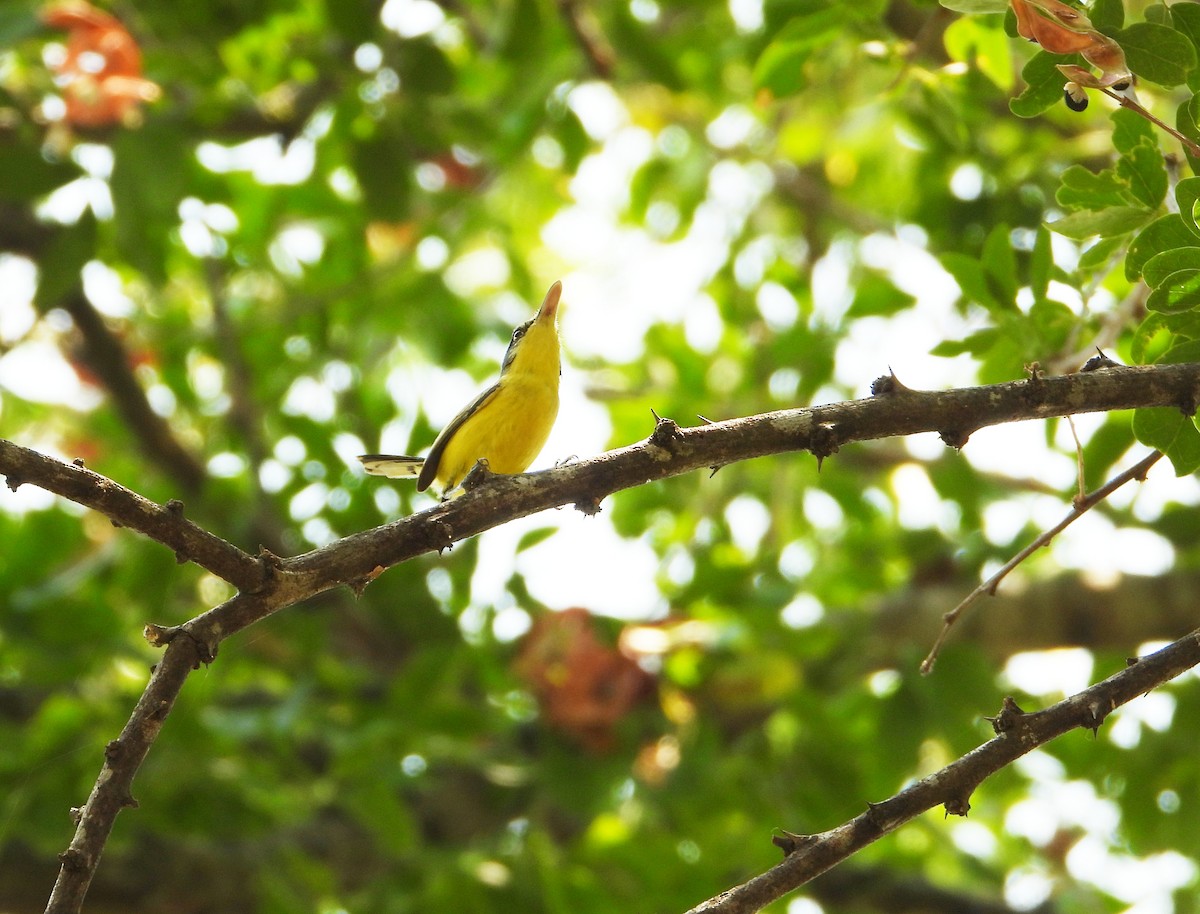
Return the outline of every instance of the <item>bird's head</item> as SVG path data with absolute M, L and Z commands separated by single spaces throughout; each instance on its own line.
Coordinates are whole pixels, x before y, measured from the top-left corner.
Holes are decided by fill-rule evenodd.
M 515 329 L 502 364 L 502 373 L 515 372 L 552 372 L 555 377 L 560 373 L 559 344 L 556 321 L 562 289 L 560 282 L 555 281 L 549 289 L 535 317 Z

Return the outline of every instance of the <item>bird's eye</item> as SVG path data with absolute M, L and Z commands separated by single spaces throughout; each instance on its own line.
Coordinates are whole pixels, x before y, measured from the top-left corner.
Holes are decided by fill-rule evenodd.
M 523 325 L 514 329 L 510 345 L 517 342 L 519 340 L 527 333 L 528 325 Z

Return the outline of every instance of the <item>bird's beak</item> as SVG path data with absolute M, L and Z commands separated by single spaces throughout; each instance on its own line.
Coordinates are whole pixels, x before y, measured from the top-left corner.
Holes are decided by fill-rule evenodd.
M 550 287 L 538 312 L 536 318 L 540 322 L 554 323 L 559 305 L 562 290 L 561 281 L 555 281 Z

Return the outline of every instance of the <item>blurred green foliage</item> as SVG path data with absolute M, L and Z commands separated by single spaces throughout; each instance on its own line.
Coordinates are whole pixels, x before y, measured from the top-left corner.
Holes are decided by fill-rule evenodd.
M 1100 345 L 1124 362 L 1195 360 L 1200 179 L 1174 139 L 1097 95 L 1084 114 L 1063 108 L 1060 59 L 1010 38 L 998 2 L 835 2 L 831 0 L 446 1 L 121 3 L 107 9 L 128 27 L 162 96 L 124 124 L 87 128 L 51 121 L 64 33 L 44 27 L 32 2 L 0 9 L 0 263 L 6 278 L 36 267 L 33 303 L 0 288 L 0 369 L 42 360 L 43 384 L 0 373 L 0 434 L 19 443 L 74 458 L 159 502 L 185 497 L 188 517 L 244 548 L 296 553 L 429 505 L 403 484 L 363 479 L 352 459 L 387 433 L 418 452 L 434 439 L 441 387 L 487 383 L 508 333 L 551 280 L 565 275 L 567 369 L 609 424 L 599 434 L 618 447 L 650 432 L 650 410 L 689 423 L 861 395 L 888 367 L 978 383 L 1019 378 L 1029 364 L 1074 371 Z M 1101 678 L 1147 641 L 1181 635 L 1149 605 L 1124 605 L 1121 568 L 1096 592 L 1046 554 L 1029 563 L 1002 636 L 966 628 L 927 679 L 915 673 L 946 609 L 1069 505 L 1074 452 L 1064 423 L 1047 423 L 1044 449 L 1006 463 L 978 459 L 1013 431 L 940 455 L 888 441 L 814 461 L 806 455 L 764 459 L 623 492 L 592 523 L 652 556 L 659 618 L 646 625 L 597 619 L 598 639 L 670 642 L 641 656 L 654 687 L 591 745 L 544 711 L 513 663 L 521 649 L 503 617 L 541 618 L 534 577 L 574 573 L 537 557 L 578 528 L 566 514 L 540 518 L 514 548 L 526 560 L 497 575 L 478 573 L 489 536 L 387 571 L 358 599 L 339 591 L 281 613 L 223 646 L 217 662 L 193 676 L 134 785 L 140 807 L 122 814 L 99 871 L 89 910 L 365 911 L 681 911 L 776 862 L 771 830 L 816 831 L 833 826 L 984 741 L 1004 693 L 1031 709 L 1057 699 L 1054 686 L 1027 695 L 1004 661 L 1022 651 L 1062 646 Z M 0 909 L 40 911 L 71 830 L 67 809 L 81 803 L 157 656 L 139 637 L 144 622 L 179 623 L 227 597 L 228 588 L 156 545 L 25 486 L 0 498 Z M 1196 911 L 1196 680 L 1165 689 L 1153 715 L 1065 738 L 981 787 L 967 824 L 930 814 L 862 854 L 860 891 L 829 910 L 884 910 L 869 891 L 881 873 L 1026 909 L 1051 894 L 1058 911 L 1117 911 L 1134 900 L 1095 873 L 1169 859 L 1181 877 L 1143 879 L 1177 912 Z M 1196 140 L 1198 6 L 1096 3 L 1093 16 L 1149 65 L 1141 100 Z M 1144 412 L 1082 430 L 1086 485 L 1096 486 L 1156 445 L 1186 474 L 1200 465 L 1195 423 L 1175 411 Z M 1168 554 L 1165 593 L 1200 559 L 1187 479 L 1158 505 L 1106 504 L 1099 535 L 1136 534 Z M 151 408 L 135 423 L 88 363 L 87 341 L 63 305 L 83 285 Z M 1034 638 L 1057 618 L 1038 590 L 1066 577 L 1073 589 L 1139 618 L 1138 639 L 1112 643 L 1108 614 Z M 654 252 L 684 307 L 615 300 L 632 250 Z M 208 470 L 202 491 L 192 493 L 147 442 L 160 425 Z M 575 306 L 628 330 L 619 360 L 605 354 L 612 341 L 571 338 Z M 631 573 L 606 555 L 578 549 L 577 559 L 619 578 Z M 1084 785 L 1094 800 L 1059 809 L 1046 798 Z M 567 217 L 587 211 L 585 242 L 565 243 Z M 608 187 L 603 221 L 580 204 Z M 805 894 L 830 899 L 820 879 Z

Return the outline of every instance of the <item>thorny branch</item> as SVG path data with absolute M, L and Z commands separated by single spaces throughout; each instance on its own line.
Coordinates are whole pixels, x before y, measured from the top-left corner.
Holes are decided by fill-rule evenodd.
M 67 464 L 0 438 L 0 472 L 6 477 L 8 487 L 14 490 L 27 481 L 76 503 L 96 510 L 108 517 L 115 526 L 133 529 L 171 548 L 181 563 L 191 561 L 243 591 L 254 591 L 262 585 L 265 569 L 260 561 L 185 518 L 183 502 L 174 501 L 159 505 L 97 473 L 86 468 L 79 462 Z
M 774 841 L 785 853 L 785 859 L 770 870 L 689 910 L 686 914 L 752 914 L 799 887 L 924 812 L 942 804 L 947 815 L 967 815 L 970 795 L 985 779 L 1032 750 L 1078 727 L 1095 731 L 1113 710 L 1200 664 L 1200 629 L 1156 652 L 1132 662 L 1126 669 L 1040 712 L 1025 713 L 1009 698 L 992 722 L 995 737 L 935 773 L 924 778 L 883 802 L 870 804 L 865 812 L 836 828 L 814 835 L 786 834 Z
M 1038 550 L 1047 545 L 1059 534 L 1090 509 L 1101 502 L 1126 483 L 1133 480 L 1144 480 L 1149 469 L 1165 455 L 1159 451 L 1154 451 L 1132 467 L 1113 478 L 1103 486 L 1089 494 L 1075 499 L 1070 512 L 1055 526 L 1043 532 L 976 588 L 956 606 L 943 616 L 943 627 L 928 655 L 921 663 L 920 670 L 925 675 L 931 673 L 942 648 L 950 631 L 962 615 L 976 600 L 985 595 L 995 595 L 998 585 L 1008 574 Z
M 776 412 L 684 428 L 662 418 L 646 441 L 554 469 L 520 476 L 479 474 L 481 481 L 459 498 L 293 558 L 250 557 L 184 521 L 162 524 L 164 509 L 97 475 L 0 440 L 0 468 L 11 488 L 30 482 L 89 506 L 174 548 L 181 559 L 194 560 L 242 588 L 233 598 L 177 627 L 146 626 L 152 644 L 168 646 L 122 734 L 108 746 L 101 771 L 79 818 L 47 911 L 63 914 L 79 911 L 118 811 L 134 804 L 131 783 L 191 670 L 214 659 L 221 641 L 277 611 L 345 583 L 358 593 L 384 569 L 534 512 L 569 504 L 593 514 L 611 493 L 684 473 L 771 454 L 807 450 L 822 460 L 850 443 L 934 431 L 953 447 L 963 447 L 976 429 L 1005 422 L 1140 407 L 1176 407 L 1191 415 L 1200 399 L 1200 363 L 1112 368 L 1054 378 L 1037 375 L 1025 381 L 940 392 L 912 391 L 891 375 L 875 382 L 872 398 Z M 1027 749 L 1026 738 L 1044 741 L 1075 726 L 1096 726 L 1111 709 L 1196 663 L 1186 651 L 1200 652 L 1195 637 L 1161 653 L 1175 665 L 1149 661 L 1048 711 L 1013 725 L 1021 738 L 1001 737 L 837 830 L 797 844 L 780 867 L 695 910 L 748 912 L 789 890 L 930 806 L 948 802 L 950 811 L 963 811 L 973 786 Z

